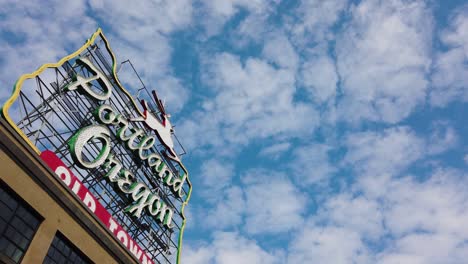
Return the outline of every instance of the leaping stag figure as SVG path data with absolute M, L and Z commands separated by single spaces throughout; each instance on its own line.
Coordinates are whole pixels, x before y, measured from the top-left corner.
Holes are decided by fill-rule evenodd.
M 170 115 L 166 113 L 163 103 L 158 97 L 156 91 L 152 90 L 152 94 L 160 112 L 160 118 L 156 117 L 150 110 L 147 101 L 143 99 L 140 102 L 144 110 L 143 112 L 143 116 L 131 119 L 131 121 L 144 122 L 147 127 L 155 131 L 158 137 L 165 147 L 168 152 L 167 155 L 169 158 L 180 163 L 180 159 L 174 149 L 174 143 L 172 137 L 172 133 L 174 132 L 173 127 L 169 121 Z

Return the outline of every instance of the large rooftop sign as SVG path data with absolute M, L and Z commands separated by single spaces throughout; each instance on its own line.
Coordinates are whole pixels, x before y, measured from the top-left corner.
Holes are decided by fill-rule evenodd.
M 180 253 L 185 219 L 183 210 L 190 197 L 191 187 L 187 171 L 181 161 L 180 154 L 183 149 L 176 137 L 163 103 L 154 91 L 150 94 L 145 86 L 126 90 L 117 76 L 117 63 L 106 38 L 99 29 L 80 49 L 56 63 L 46 64 L 33 73 L 21 76 L 15 85 L 13 93 L 2 109 L 3 116 L 56 174 L 57 178 L 61 180 L 130 252 L 141 263 L 171 263 L 180 261 Z M 141 109 L 135 102 L 136 98 L 141 104 Z M 131 97 L 129 90 L 137 95 Z

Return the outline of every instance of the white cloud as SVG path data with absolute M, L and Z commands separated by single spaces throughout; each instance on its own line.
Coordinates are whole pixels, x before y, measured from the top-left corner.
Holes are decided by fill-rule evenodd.
M 12 87 L 15 81 L 21 74 L 31 72 L 43 64 L 56 61 L 80 47 L 98 27 L 97 19 L 112 30 L 104 32 L 109 39 L 119 62 L 130 58 L 149 88 L 157 88 L 161 96 L 167 100 L 169 111 L 179 111 L 188 98 L 188 93 L 179 80 L 174 77 L 169 66 L 172 50 L 165 35 L 185 27 L 191 22 L 192 5 L 190 1 L 161 1 L 157 3 L 150 1 L 142 1 L 132 4 L 132 8 L 128 8 L 128 2 L 122 1 L 92 1 L 88 4 L 84 1 L 51 1 L 44 3 L 38 1 L 22 2 L 8 1 L 2 5 L 0 12 L 2 17 L 1 32 L 8 32 L 9 37 L 0 39 L 0 53 L 4 69 L 0 77 L 0 87 Z M 0 100 L 6 99 L 9 93 L 1 94 Z M 126 87 L 135 89 L 138 87 Z
M 425 180 L 417 180 L 411 176 L 401 176 L 405 169 L 424 157 L 445 150 L 433 145 L 451 144 L 453 131 L 444 123 L 438 122 L 435 126 L 432 134 L 427 139 L 419 137 L 407 127 L 390 128 L 380 132 L 363 132 L 350 135 L 347 139 L 348 152 L 345 157 L 345 164 L 351 165 L 355 169 L 357 181 L 343 193 L 328 198 L 319 208 L 315 216 L 308 222 L 311 230 L 328 229 L 353 232 L 350 236 L 359 248 L 343 252 L 337 251 L 338 256 L 326 257 L 329 249 L 325 246 L 314 254 L 298 254 L 305 259 L 316 259 L 325 256 L 324 262 L 335 262 L 345 258 L 344 263 L 351 263 L 356 256 L 353 252 L 365 252 L 371 262 L 378 263 L 462 263 L 466 256 L 468 229 L 464 225 L 468 217 L 468 196 L 464 190 L 466 176 L 457 170 L 449 169 L 437 169 Z M 298 243 L 306 238 L 297 238 L 293 244 L 293 251 Z M 371 245 L 381 245 L 376 248 Z
M 270 32 L 274 31 L 276 28 L 268 22 L 268 20 L 270 13 L 265 11 L 264 13 L 250 13 L 246 18 L 241 21 L 234 31 L 231 37 L 231 42 L 238 48 L 244 48 L 247 44 L 254 43 L 263 43 L 263 41 L 267 40 L 266 35 Z
M 389 253 L 388 255 L 384 254 L 378 263 L 386 264 L 393 263 L 397 264 L 430 263 L 436 264 L 439 263 L 463 263 L 468 255 L 467 251 L 468 247 L 465 243 L 455 239 L 452 236 L 436 234 L 413 233 L 399 240 L 398 241 L 395 246 L 398 253 Z
M 384 264 L 423 264 L 426 262 L 423 262 L 423 257 L 413 255 L 403 254 L 389 254 L 391 255 L 386 255 L 382 256 L 379 263 Z
M 336 70 L 334 62 L 331 58 L 323 54 L 318 54 L 316 55 L 309 56 L 308 60 L 302 65 L 301 70 L 301 80 L 303 84 L 311 95 L 313 100 L 319 103 L 325 102 L 334 97 L 335 99 L 338 80 L 338 76 Z
M 337 23 L 348 5 L 348 0 L 317 1 L 313 0 L 311 1 L 301 1 L 299 5 L 295 10 L 295 16 L 291 17 L 286 25 L 287 30 L 291 35 L 292 41 L 299 51 L 296 51 L 305 55 L 301 59 L 301 65 L 299 73 L 298 71 L 300 84 L 305 87 L 315 103 L 323 103 L 335 97 L 339 78 L 335 64 L 335 59 L 331 58 L 328 53 L 330 47 L 330 41 L 335 40 L 337 31 L 332 29 Z
M 334 38 L 334 34 L 331 29 L 331 28 L 339 19 L 341 13 L 343 12 L 347 5 L 348 0 L 333 0 L 329 1 L 311 0 L 303 0 L 297 8 L 295 15 L 299 18 L 299 22 L 288 25 L 295 41 L 299 46 L 304 46 L 310 43 L 319 43 L 323 41 L 329 40 Z
M 184 138 L 193 139 L 187 143 L 192 147 L 199 146 L 212 147 L 240 145 L 246 144 L 253 139 L 262 139 L 271 137 L 290 138 L 311 133 L 318 122 L 318 115 L 312 106 L 294 102 L 295 83 L 294 72 L 282 68 L 278 69 L 262 60 L 254 58 L 249 58 L 243 63 L 239 57 L 226 53 L 222 53 L 207 60 L 203 82 L 210 87 L 215 94 L 214 98 L 207 99 L 203 105 L 204 109 L 193 114 L 193 118 L 198 122 L 186 121 L 180 125 L 185 134 Z
M 347 139 L 347 145 L 348 151 L 345 158 L 346 163 L 354 167 L 360 173 L 375 175 L 388 173 L 393 174 L 398 172 L 405 168 L 412 163 L 422 157 L 424 149 L 424 141 L 417 136 L 409 127 L 395 127 L 386 129 L 381 132 L 362 132 L 349 135 Z
M 236 264 L 240 263 L 251 264 L 267 264 L 284 263 L 282 252 L 268 252 L 263 249 L 254 241 L 246 238 L 236 233 L 224 232 L 218 232 L 214 234 L 214 240 L 209 244 L 196 247 L 188 246 L 184 249 L 183 261 L 188 263 L 199 264 L 209 264 L 213 263 L 226 264 Z
M 462 263 L 466 260 L 468 244 L 468 229 L 465 224 L 468 219 L 468 196 L 464 187 L 467 183 L 466 175 L 459 171 L 452 169 L 436 169 L 427 180 L 420 181 L 410 176 L 389 179 L 385 186 L 387 191 L 378 197 L 362 192 L 368 186 L 363 186 L 358 182 L 351 188 L 342 193 L 328 198 L 319 208 L 318 212 L 310 217 L 306 226 L 297 234 L 290 245 L 288 256 L 289 263 L 307 263 L 313 261 L 324 263 L 397 263 L 401 264 L 424 263 L 434 264 L 443 263 Z
M 160 97 L 165 99 L 168 111 L 173 113 L 181 110 L 188 98 L 189 92 L 179 79 L 175 77 L 170 64 L 173 50 L 169 42 L 169 34 L 190 26 L 193 12 L 191 0 L 169 1 L 140 1 L 133 3 L 130 9 L 127 1 L 91 0 L 89 5 L 94 14 L 111 30 L 107 34 L 114 50 L 118 55 L 117 61 L 130 59 L 141 76 L 148 89 L 156 89 Z M 134 83 L 135 87 L 128 87 L 136 93 L 136 89 L 141 87 L 140 83 Z
M 344 159 L 344 166 L 351 166 L 356 173 L 356 180 L 364 192 L 371 197 L 383 195 L 388 191 L 387 187 L 392 178 L 398 175 L 414 162 L 422 158 L 425 152 L 425 141 L 417 136 L 412 130 L 407 127 L 394 127 L 378 132 L 366 132 L 356 133 L 348 136 L 346 144 L 348 151 Z
M 202 206 L 194 207 L 192 213 L 200 227 L 206 229 L 212 229 L 221 230 L 234 228 L 242 223 L 245 212 L 245 199 L 243 190 L 238 186 L 233 186 L 231 182 L 234 175 L 234 169 L 233 164 L 213 158 L 203 162 L 200 167 L 200 173 L 201 177 L 198 186 L 200 187 L 199 191 L 200 195 L 204 200 L 207 206 Z
M 237 230 L 240 228 L 250 234 L 278 234 L 297 229 L 303 223 L 303 215 L 307 207 L 306 196 L 292 184 L 290 180 L 283 175 L 275 172 L 271 172 L 263 170 L 253 169 L 244 174 L 241 180 L 242 184 L 212 192 L 216 194 L 216 197 L 210 197 L 209 201 L 215 201 L 213 209 L 197 208 L 197 219 L 203 218 L 202 222 L 208 227 L 218 230 L 232 229 Z
M 243 216 L 245 212 L 245 200 L 243 190 L 237 186 L 228 188 L 221 193 L 217 193 L 218 197 L 218 203 L 212 208 L 208 209 L 204 208 L 203 211 L 199 211 L 199 218 L 205 218 L 197 222 L 200 222 L 207 227 L 212 228 L 216 228 L 217 230 L 221 230 L 236 227 L 241 224 L 243 220 Z
M 413 263 L 411 260 L 418 261 L 414 263 L 463 263 L 466 259 L 467 250 L 468 229 L 465 224 L 468 219 L 468 196 L 463 188 L 466 184 L 466 176 L 454 170 L 437 170 L 428 181 L 418 182 L 410 178 L 404 178 L 393 181 L 388 187 L 389 192 L 385 199 L 388 207 L 385 213 L 385 223 L 389 231 L 395 239 L 394 246 L 386 248 L 381 255 L 382 263 Z
M 278 158 L 280 154 L 290 149 L 291 145 L 291 144 L 287 142 L 282 142 L 284 143 L 279 143 L 271 145 L 264 148 L 259 152 L 259 155 L 264 156 L 271 156 L 274 158 Z
M 297 55 L 295 50 L 288 38 L 282 33 L 274 32 L 268 37 L 268 41 L 266 41 L 263 50 L 263 54 L 268 60 L 273 62 L 277 64 L 278 66 L 295 70 L 297 66 L 299 59 L 298 55 Z
M 213 251 L 210 247 L 206 246 L 206 247 L 201 246 L 197 248 L 198 247 L 193 247 L 189 244 L 189 241 L 185 240 L 185 241 L 182 253 L 182 259 L 185 263 L 198 264 L 206 264 L 213 263 Z
M 205 37 L 210 37 L 219 34 L 226 22 L 227 22 L 241 10 L 247 10 L 248 12 L 257 16 L 269 11 L 269 9 L 278 1 L 270 0 L 239 0 L 217 1 L 203 0 L 201 3 L 201 7 L 199 11 L 200 22 L 205 30 Z
M 430 155 L 425 144 L 431 142 L 418 137 L 406 127 L 398 127 L 385 130 L 381 133 L 358 133 L 348 137 L 348 153 L 345 159 L 355 166 L 358 180 L 345 192 L 328 198 L 319 208 L 316 215 L 310 218 L 308 230 L 318 237 L 322 229 L 332 234 L 344 232 L 351 232 L 343 244 L 347 245 L 348 241 L 352 239 L 354 247 L 344 251 L 340 249 L 340 245 L 336 245 L 336 255 L 330 257 L 330 249 L 322 242 L 315 241 L 317 250 L 307 253 L 300 245 L 315 242 L 306 240 L 309 235 L 300 236 L 294 240 L 291 254 L 302 257 L 302 261 L 322 259 L 322 262 L 334 262 L 352 263 L 357 256 L 363 257 L 359 264 L 368 260 L 374 263 L 462 263 L 466 256 L 468 230 L 464 225 L 468 217 L 468 196 L 462 187 L 466 185 L 466 176 L 457 170 L 449 169 L 437 169 L 424 181 L 417 180 L 411 176 L 400 177 L 405 168 L 426 155 Z M 334 237 L 325 240 L 334 247 L 333 241 L 338 240 Z M 371 245 L 381 245 L 376 248 Z M 363 255 L 357 255 L 356 251 Z
M 229 185 L 233 176 L 233 168 L 232 164 L 214 159 L 210 159 L 203 162 L 200 169 L 200 175 L 203 175 L 201 179 L 201 192 L 203 196 L 207 198 L 211 201 L 219 199 L 218 194 L 219 196 L 220 191 Z
M 185 228 L 188 229 L 189 229 L 195 226 L 195 216 L 193 214 L 193 210 L 191 206 L 186 206 L 184 209 L 184 214 L 186 218 L 186 224 Z
M 468 57 L 468 5 L 459 9 L 452 16 L 450 26 L 440 34 L 441 41 L 448 47 L 448 51 L 437 53 L 434 65 L 434 72 L 432 79 L 434 89 L 431 91 L 430 98 L 431 104 L 437 106 L 445 106 L 452 100 L 468 101 L 468 68 L 466 64 Z
M 301 146 L 294 149 L 293 154 L 293 160 L 290 167 L 294 173 L 294 178 L 297 184 L 304 187 L 313 184 L 326 184 L 331 177 L 336 171 L 336 167 L 331 164 L 329 160 L 329 155 L 328 153 L 331 149 L 331 147 L 325 144 L 311 144 L 309 145 Z
M 437 154 L 442 153 L 446 151 L 451 148 L 455 147 L 458 141 L 458 136 L 454 128 L 450 126 L 451 125 L 447 122 L 438 121 L 440 122 L 435 122 L 432 129 L 431 134 L 427 142 L 427 150 L 429 154 Z
M 362 236 L 376 241 L 384 232 L 383 212 L 379 203 L 375 200 L 367 198 L 363 196 L 355 196 L 346 193 L 331 197 L 321 208 L 318 214 L 318 221 L 323 221 L 338 227 L 344 227 L 357 232 Z
M 347 152 L 344 159 L 344 166 L 351 166 L 357 174 L 357 180 L 364 188 L 367 194 L 379 195 L 384 193 L 388 190 L 387 186 L 392 177 L 396 177 L 415 162 L 431 155 L 442 153 L 455 145 L 458 137 L 454 129 L 444 122 L 435 122 L 430 135 L 425 138 L 418 135 L 408 127 L 402 126 L 390 128 L 377 132 L 361 132 L 348 135 L 346 142 Z
M 414 1 L 410 3 L 398 0 L 385 1 L 367 0 L 355 5 L 351 10 L 351 23 L 345 27 L 344 32 L 337 37 L 337 45 L 336 49 L 338 70 L 342 83 L 343 98 L 339 104 L 339 113 L 342 119 L 349 122 L 354 122 L 364 120 L 379 121 L 395 123 L 405 118 L 419 105 L 424 104 L 428 82 L 425 77 L 428 72 L 431 61 L 432 17 L 431 12 L 423 1 Z
M 454 129 L 445 122 L 435 122 L 433 126 L 430 134 L 425 137 L 417 134 L 408 127 L 402 126 L 389 128 L 379 132 L 361 132 L 352 134 L 347 137 L 346 146 L 348 150 L 345 156 L 343 166 L 351 166 L 356 174 L 355 179 L 359 186 L 359 190 L 364 192 L 369 197 L 380 197 L 388 194 L 390 186 L 394 179 L 401 176 L 404 171 L 416 162 L 448 150 L 456 146 L 458 138 L 458 136 Z
M 171 75 L 164 76 L 158 77 L 154 83 L 150 80 L 147 84 L 149 89 L 154 89 L 158 92 L 158 96 L 163 100 L 166 110 L 170 113 L 175 113 L 182 109 L 184 105 L 187 101 L 190 93 L 187 88 L 183 85 L 179 79 Z M 176 132 L 177 134 L 177 129 L 173 128 Z M 157 73 L 158 75 L 161 73 Z
M 99 17 L 104 18 L 104 23 L 108 24 L 118 35 L 130 42 L 136 42 L 144 37 L 151 39 L 151 35 L 158 32 L 169 33 L 184 28 L 192 22 L 192 1 L 188 0 L 166 1 L 167 0 L 157 1 L 140 1 L 133 3 L 130 8 L 128 2 L 120 0 L 116 1 L 104 0 L 90 0 L 89 5 Z M 113 23 L 110 21 L 118 21 L 118 23 Z
M 467 220 L 468 196 L 462 187 L 466 181 L 457 171 L 451 170 L 439 170 L 426 182 L 419 183 L 409 178 L 405 178 L 393 181 L 388 187 L 388 194 L 386 197 L 388 203 L 392 205 L 385 213 L 387 226 L 395 235 L 402 236 L 414 230 L 432 233 L 440 232 L 457 236 L 468 238 L 468 229 L 464 224 Z
M 288 263 L 334 263 L 338 264 L 355 263 L 370 263 L 367 250 L 358 233 L 350 229 L 334 227 L 320 227 L 310 223 L 301 230 L 293 241 L 289 249 Z
M 96 29 L 96 22 L 86 14 L 85 1 L 75 1 L 68 3 L 61 1 L 49 1 L 45 3 L 37 1 L 20 2 L 14 1 L 7 1 L 1 4 L 0 13 L 1 20 L 0 31 L 4 34 L 0 40 L 0 86 L 4 92 L 0 93 L 0 101 L 5 100 L 9 95 L 15 81 L 23 74 L 32 72 L 43 64 L 53 62 L 77 49 Z
M 248 233 L 253 234 L 271 234 L 280 233 L 300 228 L 303 221 L 302 216 L 306 207 L 306 198 L 288 179 L 281 175 L 264 171 L 254 170 L 243 176 L 242 180 L 246 197 L 246 213 L 245 228 Z

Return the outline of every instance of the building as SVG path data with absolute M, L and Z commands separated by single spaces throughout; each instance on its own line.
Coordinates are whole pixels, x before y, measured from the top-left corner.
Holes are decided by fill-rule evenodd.
M 106 230 L 70 192 L 68 188 L 55 177 L 54 173 L 9 125 L 4 119 L 0 119 L 0 162 L 1 166 L 0 183 L 0 261 L 6 263 L 64 263 L 65 259 L 73 263 L 133 263 L 137 262 Z
M 143 111 L 135 104 L 135 100 L 120 82 L 117 76 L 117 63 L 107 40 L 100 29 L 79 49 L 56 63 L 43 65 L 36 72 L 19 77 L 12 96 L 3 107 L 0 122 L 0 247 L 0 262 L 9 263 L 179 263 L 185 219 L 183 211 L 190 197 L 191 187 L 187 171 L 180 160 L 180 147 L 175 143 L 172 125 L 161 101 L 153 91 L 153 99 L 145 87 L 139 88 L 137 97 L 142 103 Z M 147 93 L 147 97 L 141 96 L 140 92 Z

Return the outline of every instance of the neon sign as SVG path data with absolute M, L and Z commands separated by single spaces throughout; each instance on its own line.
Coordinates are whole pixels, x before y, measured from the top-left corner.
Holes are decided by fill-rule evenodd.
M 87 208 L 99 218 L 122 245 L 142 263 L 163 262 L 180 262 L 182 240 L 185 223 L 184 209 L 192 191 L 188 173 L 181 161 L 179 140 L 174 141 L 174 129 L 164 106 L 154 90 L 150 95 L 145 87 L 138 89 L 135 97 L 140 101 L 143 111 L 136 105 L 134 98 L 123 86 L 117 76 L 117 63 L 106 38 L 100 29 L 79 50 L 55 63 L 43 65 L 34 73 L 21 76 L 15 85 L 13 94 L 2 109 L 2 115 L 26 142 L 35 150 Z
M 92 169 L 101 166 L 108 170 L 106 177 L 111 183 L 116 183 L 121 192 L 129 194 L 135 203 L 127 207 L 125 211 L 139 218 L 144 208 L 167 227 L 171 228 L 173 211 L 165 204 L 157 194 L 152 193 L 145 184 L 137 181 L 135 175 L 130 171 L 122 167 L 121 163 L 110 153 L 110 132 L 106 125 L 119 127 L 116 134 L 119 140 L 129 149 L 135 152 L 140 160 L 145 161 L 158 178 L 174 192 L 178 197 L 182 197 L 181 190 L 186 178 L 185 174 L 181 177 L 175 177 L 159 155 L 153 152 L 145 155 L 144 151 L 153 148 L 156 141 L 154 136 L 145 134 L 143 129 L 129 130 L 129 121 L 120 114 L 110 105 L 102 104 L 94 112 L 94 116 L 101 125 L 92 125 L 82 128 L 73 136 L 69 142 L 71 153 L 77 164 L 83 168 Z M 111 97 L 112 89 L 108 80 L 88 59 L 78 58 L 76 62 L 87 68 L 96 75 L 87 78 L 77 75 L 74 81 L 65 88 L 70 91 L 75 90 L 92 98 L 97 101 L 106 101 Z M 83 150 L 85 145 L 96 138 L 103 144 L 96 158 L 92 161 L 84 161 L 82 155 Z M 156 131 L 162 130 L 159 135 L 163 135 L 167 143 L 171 136 L 157 119 L 145 109 L 146 117 L 152 116 L 146 123 L 156 127 Z M 90 83 L 97 80 L 105 92 L 101 93 L 94 91 Z M 178 160 L 177 156 L 171 153 L 171 158 Z M 167 125 L 167 116 L 163 123 Z

